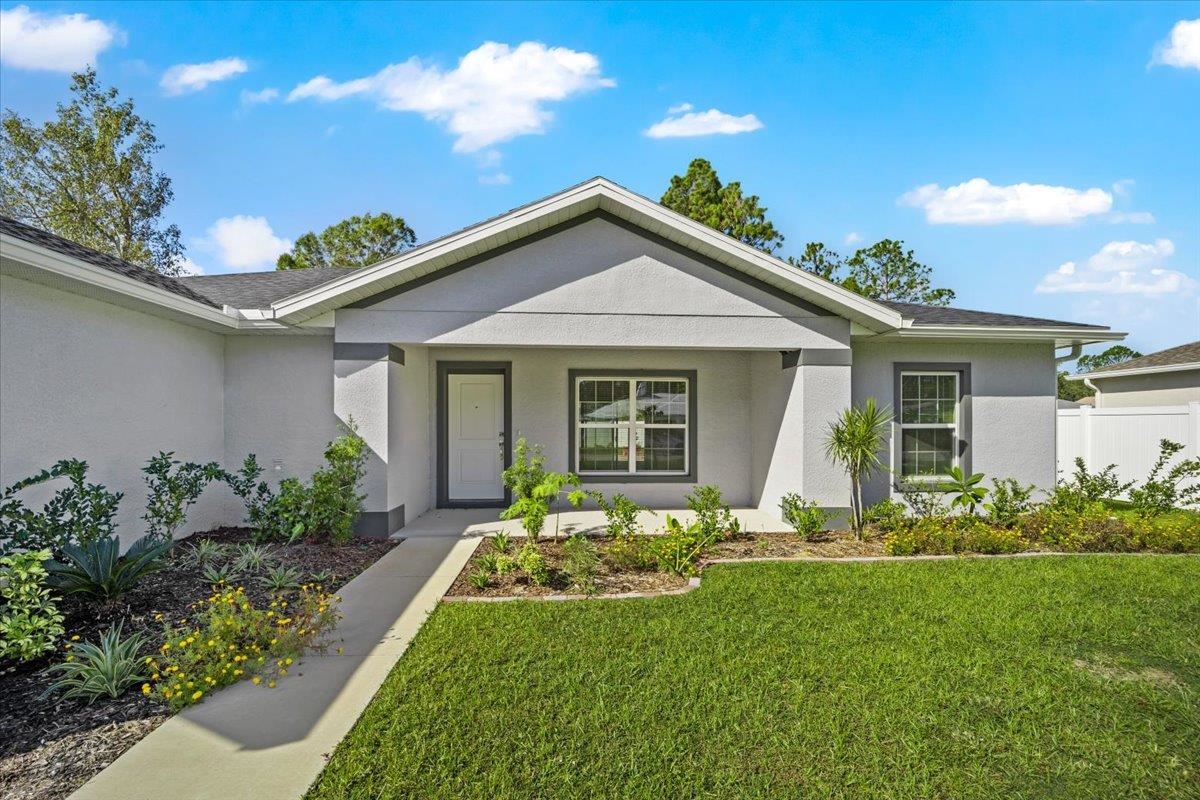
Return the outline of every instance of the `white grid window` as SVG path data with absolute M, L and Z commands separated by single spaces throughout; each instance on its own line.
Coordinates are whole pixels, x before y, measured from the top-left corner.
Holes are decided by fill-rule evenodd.
M 959 465 L 959 421 L 960 417 L 959 372 L 901 372 L 900 427 L 900 473 L 903 478 L 936 478 L 946 476 L 951 468 Z
M 685 475 L 689 470 L 688 419 L 690 381 L 682 377 L 660 377 L 636 378 L 601 376 L 591 377 L 576 377 L 576 465 L 578 473 L 587 475 L 634 474 Z

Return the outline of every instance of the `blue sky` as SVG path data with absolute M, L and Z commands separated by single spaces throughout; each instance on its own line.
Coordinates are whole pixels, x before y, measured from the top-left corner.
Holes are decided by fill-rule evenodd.
M 426 240 L 599 174 L 655 199 L 696 155 L 711 159 L 721 176 L 759 195 L 787 239 L 784 255 L 817 239 L 845 253 L 883 237 L 903 239 L 959 297 L 955 305 L 1107 324 L 1130 332 L 1129 344 L 1147 352 L 1200 337 L 1200 20 L 1200 3 L 825 5 L 682 4 L 486 5 L 115 3 L 4 3 L 0 31 L 0 92 L 4 106 L 40 121 L 67 95 L 67 72 L 89 62 L 155 123 L 164 148 L 157 163 L 175 182 L 169 218 L 182 228 L 190 259 L 207 273 L 270 268 L 279 249 L 303 233 L 367 210 L 399 213 Z

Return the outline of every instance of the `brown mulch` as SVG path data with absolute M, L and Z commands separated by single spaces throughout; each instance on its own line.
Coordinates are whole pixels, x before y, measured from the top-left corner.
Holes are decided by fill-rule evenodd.
M 93 703 L 42 696 L 52 681 L 43 670 L 62 657 L 61 651 L 22 665 L 0 664 L 0 707 L 4 712 L 0 733 L 0 797 L 58 799 L 75 790 L 165 720 L 169 713 L 164 705 L 143 695 L 133 687 L 119 698 Z M 114 622 L 123 621 L 123 636 L 137 631 L 147 634 L 154 649 L 163 641 L 163 623 L 153 620 L 157 612 L 175 624 L 188 618 L 191 605 L 209 596 L 211 589 L 198 568 L 183 558 L 192 542 L 206 538 L 232 546 L 251 541 L 247 529 L 222 528 L 179 540 L 167 568 L 146 577 L 129 593 L 110 606 L 78 598 L 67 598 L 59 601 L 67 636 L 79 635 L 82 641 L 95 641 Z M 305 541 L 290 545 L 272 545 L 272 563 L 298 569 L 304 581 L 321 570 L 333 573 L 332 587 L 341 586 L 372 564 L 399 542 L 386 540 L 356 539 L 340 547 Z M 271 593 L 250 577 L 239 582 L 256 606 L 269 604 Z
M 823 532 L 812 539 L 805 539 L 794 533 L 747 533 L 716 544 L 707 550 L 703 561 L 728 558 L 774 558 L 802 556 L 840 557 L 884 555 L 882 536 L 861 542 L 849 531 Z M 498 553 L 493 540 L 489 537 L 479 548 L 457 577 L 447 595 L 453 597 L 531 597 L 578 592 L 562 569 L 565 558 L 561 541 L 542 539 L 538 541 L 538 548 L 547 561 L 551 576 L 548 586 L 538 586 L 531 583 L 526 575 L 518 570 L 505 576 L 492 575 L 488 585 L 480 590 L 470 582 L 470 576 L 480 568 L 480 558 L 489 553 Z M 601 560 L 594 594 L 620 594 L 632 592 L 654 592 L 678 589 L 687 584 L 687 579 L 652 569 L 638 570 L 618 568 L 606 558 L 606 548 L 611 541 L 610 537 L 590 537 L 596 544 Z M 510 542 L 509 555 L 513 557 L 525 541 L 518 538 Z

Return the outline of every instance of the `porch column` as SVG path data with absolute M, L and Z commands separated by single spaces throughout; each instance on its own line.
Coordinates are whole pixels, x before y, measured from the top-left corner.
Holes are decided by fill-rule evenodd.
M 778 517 L 781 513 L 780 501 L 785 494 L 794 492 L 836 515 L 830 524 L 841 524 L 849 512 L 851 491 L 848 476 L 825 456 L 824 443 L 829 426 L 851 402 L 851 351 L 847 348 L 790 351 L 783 353 L 782 364 L 777 354 L 757 360 L 756 377 L 762 385 L 757 387 L 754 403 L 756 438 L 756 491 L 758 509 Z
M 401 348 L 385 343 L 334 343 L 334 409 L 337 419 L 343 423 L 353 422 L 369 449 L 362 489 L 365 495 L 363 513 L 356 524 L 355 532 L 359 535 L 384 538 L 398 530 L 404 525 L 405 508 L 403 502 L 399 446 L 399 420 L 395 410 L 400 401 L 400 391 L 406 355 Z

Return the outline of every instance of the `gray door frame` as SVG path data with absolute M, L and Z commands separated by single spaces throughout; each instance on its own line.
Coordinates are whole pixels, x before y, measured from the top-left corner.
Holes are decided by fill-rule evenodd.
M 436 402 L 437 432 L 436 464 L 437 470 L 437 508 L 505 508 L 512 503 L 511 491 L 505 487 L 503 500 L 452 500 L 449 496 L 448 431 L 448 382 L 450 374 L 503 374 L 504 430 L 504 452 L 503 465 L 506 469 L 512 462 L 512 397 L 511 361 L 438 361 Z

